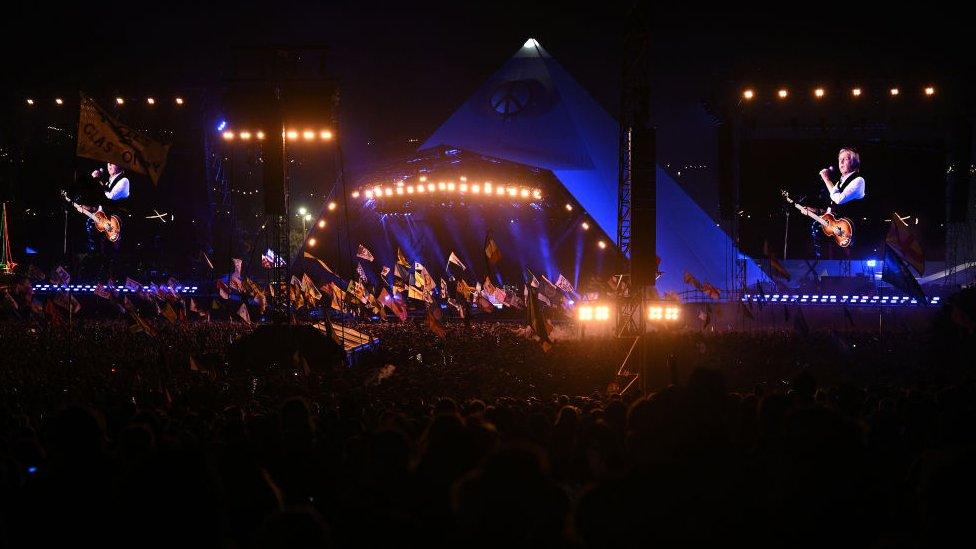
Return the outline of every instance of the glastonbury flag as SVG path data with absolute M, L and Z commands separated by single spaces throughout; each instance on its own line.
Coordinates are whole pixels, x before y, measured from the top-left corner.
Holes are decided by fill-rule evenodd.
M 357 253 L 357 257 L 371 262 L 374 261 L 374 257 L 372 253 L 363 245 L 359 243 Z
M 448 261 L 448 268 L 450 264 L 454 264 L 461 268 L 462 270 L 466 270 L 466 267 L 456 254 L 452 251 L 449 256 Z
M 154 185 L 158 184 L 159 179 L 165 165 L 170 146 L 159 143 L 148 138 L 122 123 L 102 109 L 93 99 L 81 94 L 76 154 L 80 157 L 116 164 L 134 172 L 148 175 Z
M 411 267 L 410 261 L 406 257 L 398 246 L 397 251 L 397 263 L 402 266 L 408 269 Z
M 560 273 L 555 284 L 557 288 L 561 290 L 570 294 L 576 294 L 575 290 L 570 282 Z
M 890 244 L 886 243 L 885 246 L 882 279 L 884 281 L 916 298 L 919 304 L 925 304 L 926 300 L 925 295 L 914 276 L 911 273 L 907 265 L 895 251 Z
M 381 270 L 381 276 L 385 278 L 390 272 L 391 270 L 388 266 L 383 266 Z
M 502 259 L 502 255 L 500 249 L 493 238 L 491 229 L 489 230 L 486 236 L 485 243 L 485 252 L 487 261 L 490 266 L 493 267 Z

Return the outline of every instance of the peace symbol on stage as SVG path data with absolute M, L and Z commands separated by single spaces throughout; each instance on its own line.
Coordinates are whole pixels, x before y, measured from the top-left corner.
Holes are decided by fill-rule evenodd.
M 525 109 L 532 97 L 532 92 L 530 86 L 524 81 L 509 81 L 499 85 L 492 94 L 489 100 L 491 108 L 497 113 L 506 117 L 513 116 Z

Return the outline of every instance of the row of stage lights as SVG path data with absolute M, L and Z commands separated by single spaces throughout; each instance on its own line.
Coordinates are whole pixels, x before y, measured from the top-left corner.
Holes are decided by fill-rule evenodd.
M 308 129 L 302 131 L 290 130 L 282 131 L 282 138 L 292 142 L 302 140 L 308 142 L 312 142 L 317 140 L 325 142 L 333 140 L 334 136 L 333 131 L 325 129 L 317 131 Z M 228 130 L 224 130 L 221 135 L 224 140 L 230 142 L 236 140 L 245 141 L 245 142 L 253 140 L 262 141 L 266 139 L 266 132 L 259 130 L 255 131 L 245 130 L 238 131 Z
M 840 303 L 851 304 L 890 305 L 899 305 L 918 304 L 917 300 L 908 296 L 831 295 L 786 294 L 745 294 L 742 298 L 743 302 L 797 303 L 824 304 Z M 929 299 L 930 304 L 935 305 L 940 302 L 940 296 L 935 296 Z
M 754 88 L 747 88 L 742 91 L 741 96 L 743 100 L 750 101 L 756 99 L 759 94 Z M 812 94 L 815 99 L 821 99 L 825 98 L 827 94 L 827 90 L 821 86 L 813 90 Z M 781 88 L 776 91 L 776 97 L 781 100 L 785 100 L 790 97 L 791 91 L 787 88 Z M 857 98 L 865 95 L 865 89 L 858 87 L 850 88 L 850 96 Z M 931 97 L 936 94 L 936 90 L 934 86 L 927 86 L 922 90 L 922 94 L 926 97 Z M 897 87 L 888 88 L 888 95 L 893 98 L 901 95 L 901 89 Z
M 608 322 L 611 317 L 609 305 L 580 305 L 577 309 L 577 318 L 581 323 L 598 322 Z M 647 311 L 647 319 L 654 322 L 673 322 L 678 320 L 680 316 L 680 307 L 676 305 L 653 304 L 648 306 Z
M 44 284 L 37 284 L 33 286 L 33 291 L 37 292 L 58 291 L 64 291 L 85 292 L 94 293 L 99 285 L 92 285 L 70 284 L 66 285 Z M 176 286 L 172 288 L 178 293 L 183 293 L 185 294 L 197 292 L 198 286 Z M 122 285 L 114 287 L 114 290 L 123 293 L 135 293 L 131 290 Z M 142 286 L 142 291 L 151 291 L 151 286 Z M 104 286 L 106 290 L 112 287 Z
M 421 176 L 417 185 L 406 185 L 402 182 L 398 182 L 395 186 L 376 186 L 352 192 L 352 198 L 376 199 L 387 197 L 434 193 L 454 193 L 538 200 L 542 200 L 542 191 L 537 188 L 518 187 L 509 185 L 497 184 L 486 181 L 482 184 L 474 183 L 469 184 L 464 176 L 459 183 L 451 181 L 428 182 L 426 176 Z
M 145 103 L 150 106 L 155 106 L 159 101 L 154 97 L 150 96 L 145 99 Z M 173 99 L 175 105 L 179 107 L 184 106 L 185 102 L 184 98 L 178 96 Z M 25 101 L 28 107 L 33 107 L 39 103 L 33 98 L 26 98 Z M 54 104 L 59 107 L 64 105 L 65 103 L 64 99 L 60 97 L 56 97 L 54 100 Z M 121 97 L 116 97 L 115 102 L 117 106 L 123 106 L 126 102 L 125 98 Z

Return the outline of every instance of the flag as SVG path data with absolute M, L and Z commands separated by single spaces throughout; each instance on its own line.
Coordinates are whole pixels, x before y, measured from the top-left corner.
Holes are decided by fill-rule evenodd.
M 503 258 L 500 250 L 493 238 L 492 231 L 489 230 L 486 236 L 485 243 L 485 253 L 488 264 L 493 267 Z
M 134 293 L 141 291 L 142 287 L 141 283 L 138 282 L 132 279 L 127 277 L 124 286 L 124 288 Z
M 385 302 L 385 304 L 402 322 L 406 321 L 408 312 L 405 304 L 393 296 L 392 298 Z
M 461 268 L 462 270 L 466 270 L 466 267 L 461 261 L 456 254 L 452 251 L 449 256 L 448 261 L 448 268 L 450 264 L 454 264 Z
M 702 291 L 703 287 L 701 282 L 689 272 L 685 270 L 684 274 L 683 279 L 685 283 L 690 285 L 699 291 Z
M 176 312 L 168 301 L 161 310 L 162 315 L 170 322 L 176 324 L 177 316 Z
M 750 309 L 746 304 L 745 302 L 740 302 L 743 311 L 743 315 L 747 318 L 751 320 L 755 320 L 755 316 L 754 315 Z
M 541 343 L 543 351 L 548 352 L 552 346 L 552 342 L 549 336 L 553 327 L 546 319 L 537 299 L 538 294 L 538 290 L 529 289 L 527 293 L 527 313 L 529 326 L 533 331 Z
M 466 300 L 470 300 L 471 296 L 474 291 L 474 289 L 462 279 L 458 281 L 456 287 L 458 293 Z
M 770 275 L 789 281 L 791 278 L 789 271 L 782 265 L 776 257 L 771 247 L 769 246 L 768 241 L 764 241 L 763 250 L 764 255 L 768 258 L 771 271 Z
M 338 311 L 342 311 L 342 305 L 345 300 L 345 291 L 333 282 L 330 282 L 329 287 L 328 287 L 332 296 L 331 307 Z
M 441 297 L 444 298 L 448 297 L 448 288 L 447 283 L 442 277 L 440 280 L 440 285 Z
M 372 253 L 363 245 L 359 243 L 357 253 L 357 257 L 358 257 L 371 262 L 374 261 L 374 257 Z
M 245 303 L 242 303 L 237 312 L 237 315 L 247 324 L 251 324 L 251 321 L 248 310 Z
M 145 137 L 132 128 L 125 125 L 100 108 L 94 100 L 81 93 L 76 154 L 77 156 L 116 164 L 134 172 L 148 175 L 154 185 L 158 184 L 159 178 L 165 165 L 169 147 Z
M 428 328 L 436 335 L 442 339 L 446 339 L 447 334 L 444 326 L 440 321 L 440 311 L 438 307 L 432 305 L 428 307 L 425 322 Z
M 561 274 L 557 277 L 556 287 L 565 292 L 572 294 L 576 293 L 571 283 Z
M 720 290 L 711 284 L 707 282 L 701 284 L 701 290 L 712 299 L 719 299 L 721 295 Z
M 710 304 L 706 303 L 705 309 L 700 310 L 698 318 L 703 321 L 702 329 L 708 327 L 711 322 L 712 318 L 712 312 Z
M 218 290 L 220 297 L 224 299 L 229 299 L 229 289 L 227 285 L 223 281 L 218 279 L 216 282 L 216 286 Z
M 388 266 L 383 266 L 381 270 L 381 276 L 385 278 L 390 272 L 391 270 Z
M 199 367 L 199 365 L 192 355 L 190 355 L 189 358 L 189 367 L 190 371 L 198 372 L 203 370 Z
M 58 286 L 70 284 L 71 278 L 69 273 L 64 267 L 59 265 L 52 273 L 50 279 L 51 283 Z
M 95 295 L 104 299 L 111 299 L 112 296 L 110 292 L 103 284 L 99 283 L 94 290 Z
M 910 226 L 900 219 L 897 213 L 893 213 L 892 221 L 886 236 L 886 243 L 907 263 L 915 269 L 919 276 L 924 275 L 924 254 L 920 241 Z
M 331 274 L 335 275 L 334 271 L 322 260 L 306 251 L 303 255 L 305 258 L 314 260 L 325 270 Z
M 885 243 L 884 248 L 884 260 L 882 276 L 882 280 L 907 293 L 917 300 L 919 304 L 925 304 L 926 300 L 924 293 L 917 281 L 908 268 L 907 264 L 899 257 L 890 244 Z
M 490 301 L 489 301 L 480 293 L 478 293 L 475 299 L 476 303 L 483 312 L 488 313 L 493 312 L 494 308 Z
M 364 269 L 360 262 L 357 262 L 357 273 L 360 279 L 364 284 L 368 282 L 368 278 Z
M 540 284 L 538 280 L 532 271 L 527 269 L 528 274 L 530 275 L 530 280 L 526 283 L 530 286 L 534 288 L 539 288 Z
M 410 261 L 406 257 L 398 246 L 397 251 L 397 263 L 402 266 L 408 269 L 411 267 Z
M 234 265 L 234 274 L 237 278 L 241 278 L 242 259 L 233 258 L 232 261 Z
M 229 276 L 229 284 L 228 282 L 229 287 L 242 293 L 244 292 L 243 284 L 240 276 L 236 273 Z

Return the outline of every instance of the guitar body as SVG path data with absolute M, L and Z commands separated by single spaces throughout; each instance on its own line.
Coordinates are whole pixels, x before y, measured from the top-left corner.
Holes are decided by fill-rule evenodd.
M 109 216 L 100 210 L 93 213 L 93 220 L 97 229 L 101 232 L 105 233 L 107 239 L 111 242 L 117 242 L 121 237 L 121 225 L 118 216 L 114 215 Z
M 853 224 L 851 220 L 847 218 L 836 219 L 831 213 L 826 213 L 820 216 L 828 223 L 822 226 L 824 234 L 833 238 L 839 247 L 847 247 L 851 245 L 853 237 Z

